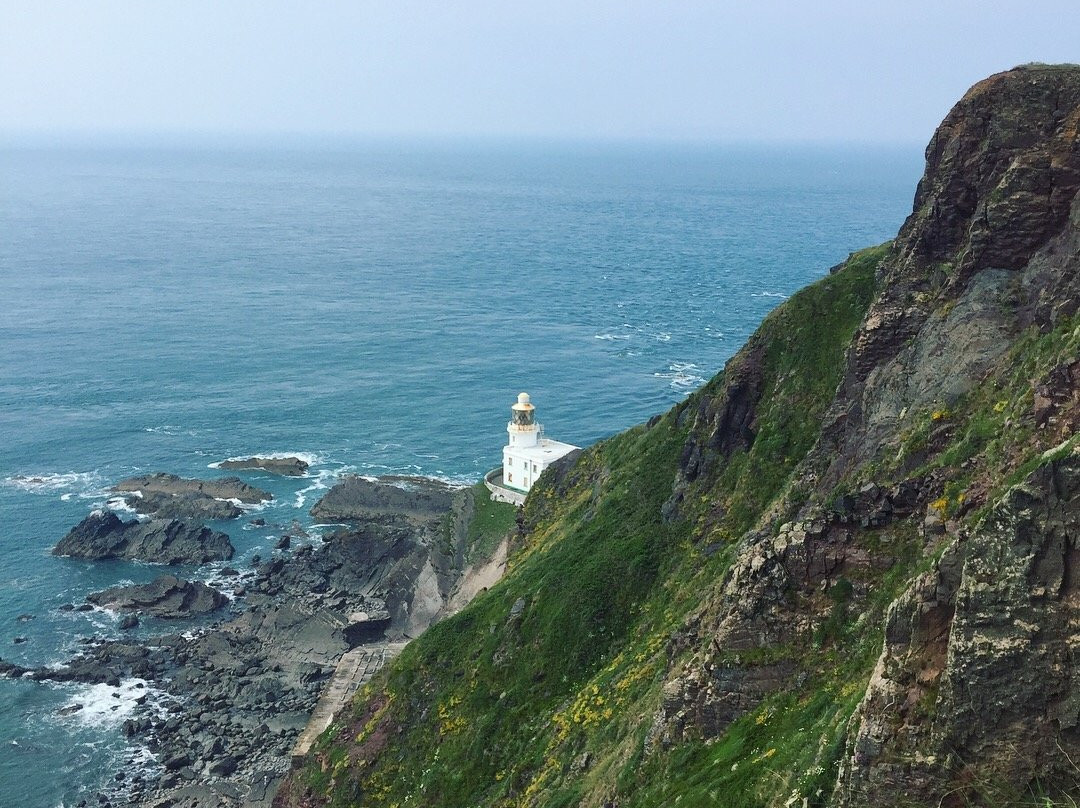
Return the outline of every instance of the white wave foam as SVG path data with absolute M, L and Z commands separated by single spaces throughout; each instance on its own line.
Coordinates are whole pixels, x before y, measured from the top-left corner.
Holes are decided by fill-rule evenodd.
M 672 337 L 670 333 L 666 332 L 659 332 L 653 336 L 657 341 L 662 342 L 669 342 Z
M 783 299 L 787 299 L 789 295 L 777 292 L 764 291 L 757 293 L 752 293 L 750 297 L 763 297 Z
M 59 491 L 80 492 L 92 488 L 98 488 L 101 484 L 101 475 L 96 471 L 91 472 L 77 472 L 26 474 L 17 474 L 4 478 L 2 483 L 6 486 L 32 493 L 41 494 L 48 494 Z
M 335 528 L 346 527 L 350 526 L 346 523 L 334 523 L 314 522 L 305 528 L 309 535 L 318 538 L 322 538 L 322 532 L 328 529 Z
M 131 678 L 120 681 L 120 687 L 113 687 L 106 684 L 82 685 L 75 686 L 73 695 L 63 708 L 73 708 L 77 705 L 81 705 L 81 709 L 66 715 L 57 716 L 61 720 L 70 720 L 83 725 L 108 725 L 119 724 L 131 715 L 137 705 L 136 699 L 151 692 L 145 679 Z
M 194 430 L 186 429 L 177 425 L 160 425 L 156 426 L 143 427 L 143 431 L 152 434 L 159 434 L 169 436 L 183 436 L 194 437 L 198 433 Z
M 682 393 L 688 393 L 695 389 L 706 381 L 704 377 L 695 372 L 701 369 L 695 363 L 681 362 L 670 362 L 667 372 L 654 372 L 653 377 L 669 380 L 669 388 Z
M 481 480 L 481 476 L 477 475 L 455 474 L 449 474 L 443 471 L 439 470 L 433 474 L 428 476 L 435 479 L 457 488 L 466 488 L 474 485 Z
M 604 333 L 602 334 L 595 334 L 594 339 L 606 341 L 627 340 L 631 339 L 629 335 L 623 335 L 608 333 Z
M 316 491 L 328 489 L 333 482 L 349 467 L 344 467 L 337 469 L 325 469 L 318 471 L 312 484 L 298 491 L 295 496 L 295 508 L 303 508 L 307 500 L 307 495 Z
M 135 516 L 139 515 L 136 509 L 130 506 L 127 502 L 124 497 L 113 497 L 105 501 L 105 507 L 119 514 L 130 514 Z

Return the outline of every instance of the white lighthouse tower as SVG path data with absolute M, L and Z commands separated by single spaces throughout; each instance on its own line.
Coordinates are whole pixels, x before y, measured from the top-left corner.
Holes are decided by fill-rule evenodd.
M 552 463 L 579 447 L 544 437 L 542 425 L 536 421 L 535 406 L 531 403 L 529 394 L 522 392 L 511 407 L 511 418 L 507 425 L 508 443 L 503 450 L 503 461 L 501 479 L 496 479 L 493 471 L 486 479 L 490 490 L 499 498 L 518 504 L 524 501 L 524 494 L 528 492 L 542 472 Z

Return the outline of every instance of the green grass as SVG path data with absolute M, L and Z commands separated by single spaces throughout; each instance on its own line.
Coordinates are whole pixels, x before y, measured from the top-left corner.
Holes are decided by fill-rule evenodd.
M 874 275 L 879 264 L 891 251 L 890 243 L 854 253 L 842 270 L 799 292 L 767 317 L 747 348 L 761 342 L 764 346 L 763 369 L 766 381 L 757 414 L 757 433 L 749 450 L 734 454 L 723 469 L 708 499 L 721 502 L 724 515 L 719 526 L 721 534 L 731 539 L 744 533 L 782 490 L 797 465 L 816 442 L 823 414 L 841 380 L 846 347 L 863 317 L 874 293 Z M 722 375 L 705 390 L 724 384 Z
M 493 500 L 485 485 L 481 482 L 474 485 L 472 489 L 474 500 L 474 511 L 468 527 L 466 561 L 471 562 L 490 558 L 501 541 L 514 529 L 517 511 L 515 506 Z

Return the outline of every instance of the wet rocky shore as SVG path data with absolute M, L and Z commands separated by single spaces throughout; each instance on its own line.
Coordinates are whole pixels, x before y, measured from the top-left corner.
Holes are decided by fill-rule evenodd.
M 29 670 L 0 661 L 0 674 L 36 680 L 105 684 L 125 691 L 135 700 L 121 730 L 133 743 L 129 767 L 112 774 L 113 787 L 86 796 L 86 805 L 206 808 L 221 806 L 269 806 L 278 779 L 287 771 L 295 744 L 344 654 L 353 667 L 334 683 L 348 688 L 350 677 L 368 676 L 401 645 L 446 612 L 468 570 L 464 562 L 477 491 L 422 478 L 362 479 L 342 479 L 311 509 L 314 517 L 341 524 L 321 538 L 306 534 L 299 525 L 283 526 L 275 550 L 246 569 L 219 567 L 205 584 L 163 574 L 149 584 L 113 587 L 88 596 L 87 601 L 124 614 L 129 628 L 144 620 L 167 620 L 157 636 L 103 641 L 89 638 L 82 653 L 62 665 Z M 125 523 L 110 512 L 95 512 L 61 541 L 56 550 L 87 558 L 125 557 L 168 563 L 175 555 L 157 518 Z M 186 563 L 209 561 L 198 521 L 180 520 Z M 180 490 L 181 499 L 201 490 L 198 485 L 165 475 L 151 475 Z

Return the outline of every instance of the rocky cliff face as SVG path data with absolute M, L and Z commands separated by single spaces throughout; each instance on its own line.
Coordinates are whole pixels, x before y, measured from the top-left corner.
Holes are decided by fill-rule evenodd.
M 370 804 L 455 805 L 935 805 L 1072 804 L 1080 798 L 1078 525 L 1080 378 L 1080 66 L 1027 66 L 991 77 L 969 90 L 932 137 L 913 212 L 892 244 L 857 253 L 825 279 L 779 307 L 716 379 L 666 415 L 581 453 L 571 467 L 544 477 L 526 502 L 507 578 L 458 617 L 435 628 L 331 730 L 278 796 L 280 805 Z
M 746 534 L 722 586 L 675 636 L 673 664 L 647 742 L 669 744 L 693 738 L 720 738 L 733 722 L 807 675 L 807 665 L 769 651 L 818 641 L 836 606 L 820 597 L 841 585 L 852 588 L 844 609 L 872 618 L 873 589 L 911 553 L 941 559 L 902 594 L 885 619 L 885 649 L 876 666 L 833 799 L 840 805 L 936 803 L 946 795 L 958 805 L 990 793 L 1005 801 L 1078 778 L 1075 703 L 1080 694 L 1073 669 L 1076 600 L 1063 583 L 1073 553 L 1061 527 L 1071 505 L 1061 500 L 1072 472 L 1057 465 L 995 499 L 1002 477 L 1070 433 L 1076 417 L 1075 344 L 1071 319 L 1080 300 L 1080 68 L 1027 66 L 977 84 L 950 113 L 927 148 L 927 170 L 916 194 L 915 208 L 878 270 L 879 291 L 848 348 L 845 373 L 823 419 L 821 437 L 794 475 L 776 510 L 794 513 L 792 523 Z M 721 447 L 733 437 L 724 420 L 699 421 L 694 429 L 703 445 Z M 746 352 L 718 398 L 746 401 Z M 1052 510 L 1030 512 L 1027 498 L 1053 500 Z M 681 474 L 694 480 L 698 464 L 692 455 Z M 1041 363 L 1033 356 L 1038 334 L 1048 354 Z M 791 491 L 811 501 L 797 509 Z M 996 505 L 982 523 L 980 506 Z M 705 653 L 677 653 L 707 644 Z
M 1080 747 L 1080 668 L 1075 663 L 1080 645 L 1080 544 L 1080 453 L 1074 451 L 1048 464 L 1008 491 L 970 536 L 954 539 L 929 571 L 918 577 L 889 610 L 883 650 L 852 724 L 852 733 L 835 792 L 836 805 L 897 804 L 906 800 L 924 804 L 964 805 L 964 794 L 953 786 L 968 781 L 996 804 L 1013 804 L 1035 783 L 1048 793 L 1080 779 L 1071 753 Z
M 927 167 L 915 196 L 915 208 L 894 242 L 895 256 L 881 266 L 880 292 L 852 343 L 845 377 L 832 408 L 818 455 L 820 463 L 830 465 L 825 480 L 833 483 L 881 450 L 897 433 L 897 420 L 905 410 L 954 401 L 973 387 L 1001 357 L 1017 332 L 1034 322 L 1044 326 L 1073 314 L 1078 306 L 1075 242 L 1075 197 L 1080 184 L 1080 71 L 1071 66 L 1031 66 L 995 75 L 974 86 L 948 114 L 927 148 Z

